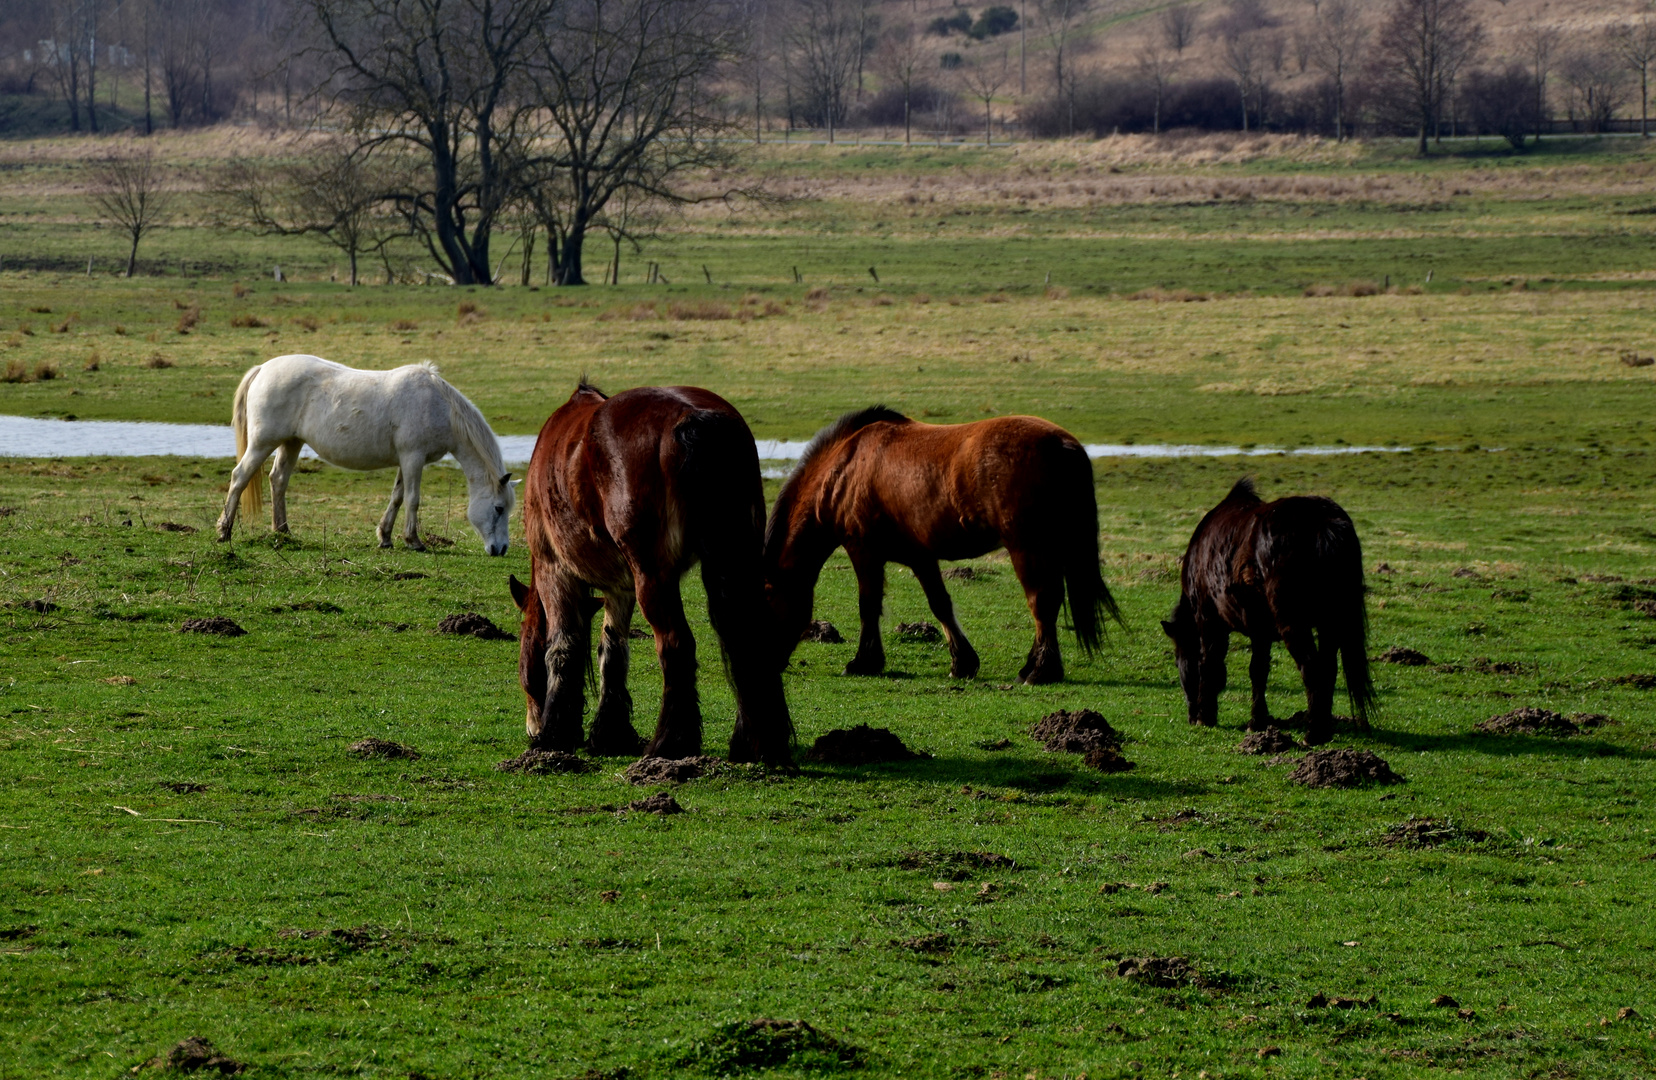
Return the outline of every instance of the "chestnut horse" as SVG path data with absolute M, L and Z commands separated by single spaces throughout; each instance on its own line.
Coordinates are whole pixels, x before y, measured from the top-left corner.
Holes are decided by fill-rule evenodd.
M 570 751 L 581 745 L 592 614 L 605 611 L 599 654 L 599 703 L 586 748 L 598 755 L 632 754 L 639 750 L 626 683 L 629 658 L 628 634 L 635 602 L 652 628 L 664 685 L 658 724 L 645 755 L 681 758 L 702 752 L 702 721 L 696 685 L 695 643 L 682 605 L 680 579 L 699 559 L 711 623 L 720 640 L 738 704 L 730 760 L 791 763 L 792 728 L 781 680 L 770 651 L 761 569 L 764 504 L 756 445 L 737 409 L 710 391 L 691 387 L 639 388 L 608 397 L 582 380 L 572 397 L 545 422 L 539 434 L 524 486 L 524 517 L 532 583 L 509 582 L 522 616 L 520 681 L 528 700 L 526 727 L 532 748 Z
M 879 630 L 887 562 L 895 561 L 912 569 L 946 637 L 954 678 L 972 678 L 980 660 L 958 624 L 937 561 L 973 558 L 1005 546 L 1036 623 L 1036 637 L 1018 677 L 1029 684 L 1060 682 L 1064 674 L 1056 625 L 1067 587 L 1070 613 L 1081 646 L 1090 656 L 1100 644 L 1101 614 L 1120 617 L 1099 569 L 1097 514 L 1092 467 L 1083 446 L 1062 428 L 1035 417 L 1005 417 L 958 425 L 927 425 L 880 406 L 844 415 L 815 436 L 777 497 L 765 534 L 766 589 L 782 635 L 785 661 L 811 618 L 814 587 L 825 561 L 842 544 L 857 571 L 861 628 L 858 650 L 844 671 L 848 674 L 879 674 L 886 660 Z
M 1273 641 L 1282 640 L 1299 669 L 1308 698 L 1308 745 L 1326 743 L 1333 735 L 1332 707 L 1338 661 L 1343 662 L 1349 698 L 1356 717 L 1364 725 L 1375 698 L 1366 655 L 1366 616 L 1361 548 L 1351 518 L 1334 501 L 1320 497 L 1288 497 L 1265 504 L 1256 492 L 1251 479 L 1243 477 L 1197 527 L 1184 557 L 1181 598 L 1163 628 L 1174 642 L 1180 682 L 1187 699 L 1190 724 L 1216 726 L 1218 696 L 1226 684 L 1226 655 L 1232 630 L 1249 636 L 1253 650 L 1249 670 L 1252 687 L 1250 730 L 1260 730 L 1272 722 L 1265 698 Z

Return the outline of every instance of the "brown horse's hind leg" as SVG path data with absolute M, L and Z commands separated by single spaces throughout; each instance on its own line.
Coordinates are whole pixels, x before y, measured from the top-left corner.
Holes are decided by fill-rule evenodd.
M 555 574 L 536 575 L 536 588 L 546 613 L 547 643 L 545 656 L 547 683 L 539 714 L 539 729 L 529 731 L 530 748 L 571 752 L 581 744 L 585 700 L 584 687 L 590 655 L 590 611 L 581 602 L 590 598 L 584 583 Z
M 1298 667 L 1307 693 L 1309 722 L 1305 742 L 1309 745 L 1321 745 L 1331 740 L 1333 735 L 1332 705 L 1336 668 L 1337 651 L 1327 633 L 1320 635 L 1325 639 L 1321 647 L 1314 639 L 1309 629 L 1284 632 L 1283 639 Z
M 1009 549 L 1015 573 L 1024 589 L 1027 603 L 1036 623 L 1036 635 L 1025 662 L 1019 673 L 1019 681 L 1031 685 L 1048 684 L 1064 681 L 1064 671 L 1058 636 L 1057 619 L 1062 606 L 1064 590 L 1060 567 L 1056 559 L 1043 560 L 1023 550 L 1013 551 Z
M 598 648 L 600 699 L 586 748 L 597 756 L 627 756 L 637 754 L 643 742 L 631 723 L 632 701 L 627 686 L 630 652 L 628 636 L 635 600 L 632 595 L 615 592 L 605 594 L 604 604 L 605 618 Z
M 1271 655 L 1272 641 L 1265 638 L 1255 638 L 1251 640 L 1252 651 L 1249 669 L 1252 694 L 1251 714 L 1247 730 L 1260 731 L 1271 725 L 1272 719 L 1267 705 L 1266 692 L 1272 660 Z
M 860 632 L 857 652 L 843 670 L 845 675 L 879 675 L 885 670 L 886 658 L 880 634 L 880 625 L 885 584 L 885 561 L 848 547 L 847 551 L 852 561 L 858 579 Z
M 663 676 L 663 694 L 656 732 L 644 750 L 644 756 L 679 758 L 700 755 L 702 748 L 702 720 L 696 683 L 696 661 L 695 642 L 684 613 L 678 575 L 670 571 L 650 575 L 635 566 L 634 571 L 639 606 L 655 632 L 656 652 Z
M 935 561 L 918 560 L 911 568 L 925 593 L 930 609 L 941 625 L 947 641 L 951 657 L 950 677 L 966 679 L 976 677 L 981 661 L 956 620 L 952 602 Z

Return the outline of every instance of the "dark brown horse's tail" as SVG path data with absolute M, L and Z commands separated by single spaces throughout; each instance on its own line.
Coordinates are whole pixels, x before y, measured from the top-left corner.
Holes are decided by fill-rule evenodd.
M 727 673 L 738 698 L 738 729 L 730 747 L 734 760 L 761 760 L 770 764 L 791 764 L 794 735 L 779 672 L 772 660 L 769 606 L 765 603 L 763 573 L 764 500 L 755 443 L 750 431 L 738 416 L 704 409 L 679 422 L 673 434 L 685 454 L 679 478 L 686 543 L 700 560 L 711 625 L 719 637 Z
M 1351 519 L 1342 513 L 1328 519 L 1317 537 L 1319 560 L 1328 572 L 1325 618 L 1338 636 L 1340 656 L 1353 715 L 1365 724 L 1375 704 L 1375 690 L 1370 676 L 1366 645 L 1367 619 L 1363 565 L 1360 543 Z
M 1103 578 L 1099 565 L 1098 518 L 1092 465 L 1083 446 L 1064 447 L 1064 467 L 1070 475 L 1065 486 L 1066 496 L 1061 503 L 1059 529 L 1064 541 L 1064 572 L 1069 610 L 1077 638 L 1084 652 L 1091 656 L 1100 648 L 1105 616 L 1121 623 L 1119 609 Z

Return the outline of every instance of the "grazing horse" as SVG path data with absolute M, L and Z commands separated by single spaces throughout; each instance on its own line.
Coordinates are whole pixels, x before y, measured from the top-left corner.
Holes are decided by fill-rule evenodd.
M 1183 561 L 1181 598 L 1163 629 L 1174 642 L 1180 682 L 1188 701 L 1189 723 L 1215 727 L 1218 697 L 1226 683 L 1226 655 L 1232 630 L 1248 635 L 1253 649 L 1249 670 L 1252 686 L 1251 731 L 1272 723 L 1265 696 L 1273 641 L 1283 641 L 1300 672 L 1308 698 L 1308 745 L 1324 744 L 1333 736 L 1332 706 L 1338 660 L 1344 664 L 1348 694 L 1355 715 L 1364 723 L 1375 699 L 1366 656 L 1366 616 L 1361 548 L 1351 518 L 1334 501 L 1319 497 L 1289 497 L 1266 503 L 1258 495 L 1250 478 L 1242 478 L 1196 528 Z
M 259 469 L 273 451 L 277 457 L 270 473 L 273 529 L 288 532 L 285 498 L 288 482 L 303 446 L 308 444 L 322 460 L 345 469 L 368 470 L 396 466 L 398 470 L 390 501 L 377 529 L 380 547 L 390 547 L 398 509 L 406 502 L 404 541 L 410 549 L 425 550 L 417 532 L 421 477 L 424 466 L 452 453 L 468 479 L 468 518 L 492 557 L 508 551 L 510 518 L 515 496 L 511 475 L 504 470 L 498 440 L 478 409 L 426 363 L 382 371 L 357 370 L 310 355 L 284 355 L 250 368 L 236 390 L 232 411 L 238 458 L 217 528 L 219 541 L 229 540 L 238 504 L 251 519 L 261 511 Z
M 601 590 L 604 619 L 599 652 L 599 703 L 586 747 L 597 755 L 638 753 L 626 682 L 629 659 L 628 633 L 635 602 L 653 629 L 664 686 L 657 728 L 644 754 L 678 759 L 702 752 L 702 721 L 696 685 L 695 644 L 680 595 L 680 579 L 699 559 L 711 623 L 721 643 L 738 705 L 729 759 L 783 765 L 792 762 L 792 727 L 779 672 L 771 661 L 761 565 L 764 501 L 755 441 L 739 412 L 716 394 L 694 387 L 638 388 L 609 397 L 585 382 L 542 426 L 528 470 L 523 519 L 531 560 L 531 583 L 510 579 L 512 595 L 522 613 L 520 681 L 528 700 L 526 729 L 533 748 L 569 751 L 582 744 L 584 685 L 590 660 L 590 620 L 599 606 L 590 590 Z
M 1099 569 L 1097 514 L 1092 467 L 1083 446 L 1065 430 L 1035 417 L 1005 417 L 958 425 L 925 425 L 878 405 L 843 416 L 816 434 L 779 494 L 767 527 L 765 550 L 766 589 L 782 635 L 783 661 L 791 654 L 811 616 L 815 583 L 827 558 L 843 544 L 858 576 L 860 645 L 845 674 L 880 674 L 886 663 L 879 627 L 887 561 L 911 568 L 947 638 L 953 678 L 972 678 L 980 660 L 959 626 L 937 561 L 973 558 L 1005 546 L 1036 623 L 1036 636 L 1018 678 L 1032 685 L 1064 679 L 1056 622 L 1068 588 L 1070 614 L 1081 646 L 1090 656 L 1100 644 L 1100 614 L 1120 617 Z

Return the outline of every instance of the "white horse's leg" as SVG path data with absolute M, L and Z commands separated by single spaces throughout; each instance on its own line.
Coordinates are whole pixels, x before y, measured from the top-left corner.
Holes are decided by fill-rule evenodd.
M 217 538 L 221 543 L 229 540 L 241 494 L 248 484 L 257 480 L 259 472 L 265 461 L 276 448 L 276 443 L 250 443 L 248 447 L 233 470 L 225 506 L 217 523 Z
M 423 454 L 404 456 L 400 470 L 403 485 L 405 509 L 404 532 L 405 545 L 411 550 L 422 551 L 426 548 L 418 536 L 418 515 L 420 495 L 420 487 L 425 460 Z
M 404 500 L 404 487 L 403 470 L 399 468 L 387 508 L 377 528 L 378 543 L 381 548 L 389 548 L 393 546 L 393 530 L 398 512 Z
M 272 518 L 273 530 L 280 533 L 289 533 L 285 503 L 285 495 L 289 481 L 303 445 L 302 440 L 295 438 L 282 443 L 276 451 L 275 460 L 270 476 L 272 499 Z

